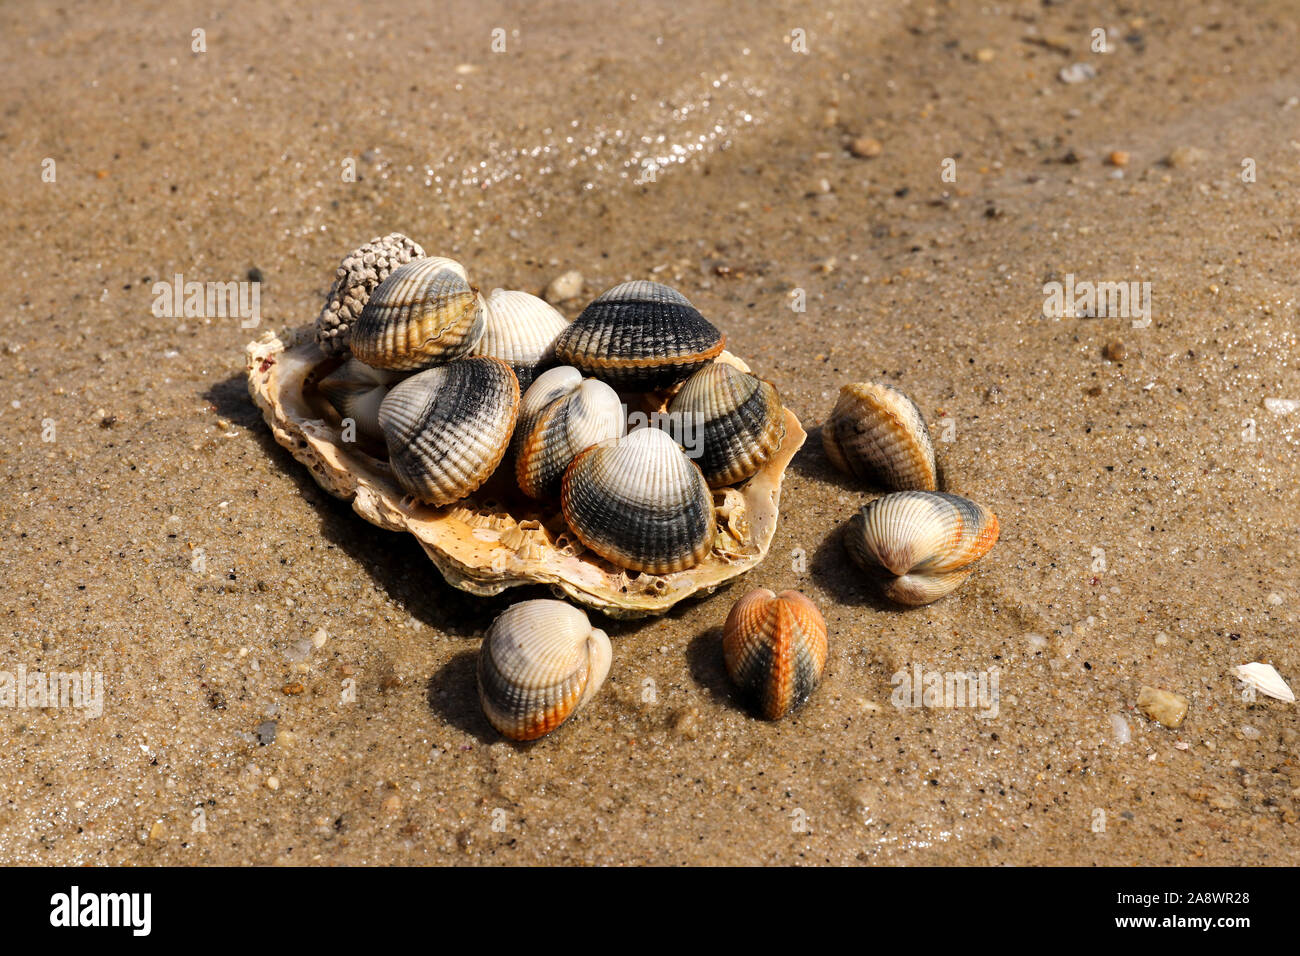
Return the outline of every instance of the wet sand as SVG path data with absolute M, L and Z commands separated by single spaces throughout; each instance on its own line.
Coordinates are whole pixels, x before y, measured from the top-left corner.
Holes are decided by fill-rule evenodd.
M 1294 829 L 1300 792 L 1295 705 L 1243 697 L 1232 667 L 1264 660 L 1296 686 L 1300 413 L 1264 400 L 1300 398 L 1296 272 L 1300 186 L 1300 21 L 1293 4 L 1205 5 L 1154 0 L 1137 14 L 1095 4 L 759 4 L 740 17 L 727 5 L 543 3 L 459 3 L 413 16 L 396 3 L 232 4 L 219 16 L 195 4 L 14 4 L 3 37 L 3 226 L 9 258 L 1 348 L 0 671 L 102 673 L 103 715 L 65 708 L 0 708 L 0 862 L 25 864 L 438 863 L 1297 864 Z M 465 263 L 481 284 L 537 291 L 569 268 L 586 276 L 585 299 L 628 277 L 675 285 L 728 335 L 728 347 L 774 383 L 812 436 L 787 475 L 778 532 L 767 562 L 727 589 L 647 622 L 608 622 L 615 662 L 604 690 L 576 720 L 532 746 L 503 742 L 478 711 L 473 664 L 483 628 L 520 593 L 482 600 L 447 587 L 412 539 L 374 529 L 321 490 L 272 436 L 246 394 L 242 347 L 263 331 L 310 323 L 345 252 L 394 229 Z M 880 601 L 845 559 L 836 531 L 874 492 L 832 470 L 816 432 L 845 381 L 890 381 L 916 399 L 934 432 L 946 488 L 989 504 L 1001 517 L 1002 539 L 960 591 L 929 607 L 901 611 Z M 720 661 L 719 628 L 734 599 L 752 587 L 799 588 L 824 610 L 832 649 L 823 685 L 792 719 L 766 724 L 735 705 Z M 1000 674 L 999 712 L 892 706 L 891 675 L 915 668 Z M 1151 324 L 1136 329 L 1129 317 L 1044 317 L 1044 284 L 1067 278 L 1151 283 Z M 156 318 L 155 281 L 238 281 L 261 275 L 261 326 L 226 317 Z M 1143 684 L 1187 697 L 1187 722 L 1169 730 L 1134 709 Z M 1077 62 L 1097 73 L 1072 85 L 1057 74 Z M 1093 28 L 1110 29 L 1107 54 L 1089 52 Z M 862 136 L 880 143 L 870 159 L 848 149 Z

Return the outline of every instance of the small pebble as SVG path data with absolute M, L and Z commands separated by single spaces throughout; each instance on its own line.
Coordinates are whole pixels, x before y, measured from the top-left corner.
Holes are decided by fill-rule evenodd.
M 1121 362 L 1125 357 L 1126 353 L 1126 349 L 1122 341 L 1118 340 L 1110 340 L 1104 346 L 1102 352 L 1104 358 L 1109 361 L 1114 362 Z
M 983 63 L 994 61 L 996 54 L 994 50 L 990 48 L 981 48 L 976 52 L 975 57 L 978 62 Z
M 1187 168 L 1204 160 L 1208 154 L 1204 149 L 1192 146 L 1183 146 L 1175 149 L 1166 157 L 1165 164 L 1173 168 Z
M 883 152 L 883 146 L 879 140 L 865 135 L 854 139 L 850 145 L 850 152 L 855 156 L 861 158 L 874 158 L 880 156 Z
M 1168 691 L 1143 685 L 1139 693 L 1137 703 L 1140 710 L 1148 717 L 1167 727 L 1176 729 L 1182 725 L 1188 710 L 1188 701 L 1183 697 Z
M 1131 742 L 1131 730 L 1126 719 L 1119 715 L 1113 714 L 1109 717 L 1114 737 L 1116 743 L 1122 745 L 1127 744 Z
M 544 299 L 553 304 L 568 301 L 578 297 L 582 291 L 585 281 L 582 273 L 576 270 L 570 270 L 553 279 L 544 292 Z
M 278 725 L 276 721 L 264 721 L 257 726 L 255 731 L 260 746 L 267 746 L 273 743 L 276 739 L 277 729 Z
M 272 775 L 266 779 L 265 784 L 267 788 L 273 791 L 278 791 L 280 784 L 277 776 Z
M 252 267 L 247 272 L 248 281 L 260 283 L 264 281 L 264 273 L 260 268 Z
M 1097 72 L 1094 67 L 1086 63 L 1075 63 L 1060 69 L 1058 76 L 1062 82 L 1072 85 L 1081 83 L 1096 77 Z
M 1127 151 L 1119 150 L 1115 150 L 1110 152 L 1107 158 L 1108 164 L 1117 167 L 1122 167 L 1128 165 L 1130 159 L 1130 155 Z

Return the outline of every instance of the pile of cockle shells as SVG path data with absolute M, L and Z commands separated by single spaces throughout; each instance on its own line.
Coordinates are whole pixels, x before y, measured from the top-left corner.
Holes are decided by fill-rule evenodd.
M 388 463 L 401 488 L 420 502 L 440 508 L 466 498 L 492 477 L 507 455 L 519 490 L 531 499 L 558 500 L 566 525 L 586 548 L 627 571 L 664 574 L 691 568 L 710 552 L 715 535 L 712 487 L 733 485 L 754 475 L 780 447 L 786 432 L 785 411 L 774 388 L 751 374 L 714 361 L 723 352 L 724 336 L 677 291 L 649 280 L 622 283 L 594 299 L 572 324 L 545 301 L 523 292 L 496 290 L 486 301 L 470 283 L 464 267 L 451 259 L 421 256 L 421 247 L 397 233 L 371 242 L 346 259 L 316 326 L 321 350 L 352 357 L 318 386 L 344 419 L 354 421 L 359 438 L 386 446 Z M 697 464 L 670 433 L 655 426 L 628 431 L 623 394 L 672 390 L 668 422 L 690 419 L 701 424 L 703 459 Z
M 356 509 L 382 526 L 408 527 L 391 515 L 455 505 L 504 474 L 523 499 L 557 504 L 567 533 L 600 558 L 631 573 L 667 575 L 693 568 L 717 551 L 721 524 L 740 514 L 736 538 L 745 537 L 743 499 L 734 489 L 762 479 L 768 525 L 756 559 L 767 551 L 783 469 L 805 436 L 774 388 L 724 351 L 724 336 L 677 291 L 655 282 L 632 280 L 594 298 L 573 323 L 535 295 L 498 289 L 485 299 L 455 260 L 427 255 L 415 241 L 395 232 L 365 244 L 344 259 L 313 331 L 318 350 L 272 384 L 268 369 L 292 355 L 274 336 L 249 346 L 251 388 L 277 435 L 333 492 L 357 494 Z M 894 490 L 865 506 L 848 526 L 846 549 L 890 599 L 906 604 L 928 603 L 954 590 L 998 537 L 997 516 L 968 499 L 938 492 L 933 445 L 917 406 L 890 385 L 846 385 L 822 433 L 826 452 L 839 468 Z M 529 600 L 512 606 L 493 620 L 480 649 L 477 678 L 481 705 L 490 724 L 509 739 L 530 740 L 548 734 L 593 698 L 609 672 L 613 656 L 609 639 L 581 610 L 560 600 Z M 821 679 L 828 655 L 826 620 L 803 594 L 758 588 L 741 597 L 727 618 L 721 645 L 725 669 L 744 700 L 761 717 L 778 719 L 806 701 Z M 304 451 L 324 435 L 301 394 L 313 387 L 335 408 L 344 440 L 362 448 L 399 486 L 413 506 L 373 491 L 364 511 L 360 499 L 364 461 L 341 458 L 331 429 L 325 462 Z M 628 429 L 627 402 L 638 395 L 644 408 L 667 410 L 670 425 L 689 419 L 702 426 L 697 458 L 659 426 Z M 542 532 L 519 522 L 519 534 Z M 739 571 L 715 575 L 714 586 Z

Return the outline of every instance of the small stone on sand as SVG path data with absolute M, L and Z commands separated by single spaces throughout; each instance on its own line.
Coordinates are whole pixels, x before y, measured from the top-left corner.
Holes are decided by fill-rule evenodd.
M 1139 692 L 1137 704 L 1140 710 L 1148 717 L 1167 727 L 1176 729 L 1182 725 L 1188 710 L 1188 701 L 1183 697 L 1168 691 L 1144 685 Z
M 572 300 L 582 293 L 584 278 L 581 272 L 574 270 L 570 270 L 553 279 L 544 292 L 544 299 L 553 304 Z
M 1130 155 L 1127 151 L 1119 150 L 1114 150 L 1109 153 L 1107 159 L 1108 164 L 1117 167 L 1122 167 L 1127 165 L 1130 159 Z
M 1173 149 L 1166 158 L 1165 163 L 1170 167 L 1180 169 L 1189 167 L 1203 161 L 1208 155 L 1204 149 L 1192 146 L 1184 146 Z
M 874 158 L 880 156 L 883 152 L 883 146 L 879 140 L 865 135 L 854 139 L 850 145 L 850 152 L 855 156 L 861 158 Z
M 1081 83 L 1094 78 L 1097 74 L 1096 68 L 1087 63 L 1075 63 L 1060 69 L 1058 76 L 1062 82 L 1072 85 Z
M 1121 362 L 1125 357 L 1126 353 L 1126 349 L 1122 341 L 1118 340 L 1110 340 L 1104 346 L 1102 352 L 1104 358 L 1109 361 L 1114 362 Z

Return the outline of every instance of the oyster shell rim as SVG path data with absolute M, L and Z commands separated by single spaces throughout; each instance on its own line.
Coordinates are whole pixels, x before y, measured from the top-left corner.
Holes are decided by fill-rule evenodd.
M 778 451 L 740 488 L 714 488 L 716 523 L 730 534 L 737 526 L 744 527 L 744 541 L 732 536 L 737 549 L 724 551 L 716 544 L 703 561 L 691 568 L 665 575 L 642 574 L 618 568 L 588 550 L 578 554 L 565 553 L 547 539 L 542 557 L 519 557 L 514 563 L 485 557 L 508 532 L 529 523 L 502 510 L 487 519 L 513 522 L 492 535 L 492 529 L 471 526 L 456 515 L 467 509 L 482 510 L 482 490 L 461 501 L 438 508 L 420 504 L 403 493 L 385 462 L 341 445 L 338 430 L 311 408 L 304 395 L 303 384 L 319 365 L 331 360 L 315 341 L 313 325 L 278 332 L 269 330 L 245 347 L 248 390 L 277 442 L 308 469 L 316 483 L 331 495 L 351 502 L 355 513 L 380 529 L 412 533 L 449 585 L 472 594 L 491 597 L 511 587 L 542 584 L 563 597 L 616 619 L 661 615 L 689 596 L 708 594 L 761 563 L 770 550 L 780 512 L 780 496 L 786 468 L 808 437 L 796 415 L 786 407 L 786 435 Z M 750 371 L 743 361 L 724 351 L 717 359 Z M 733 515 L 739 497 L 745 506 L 743 515 Z

